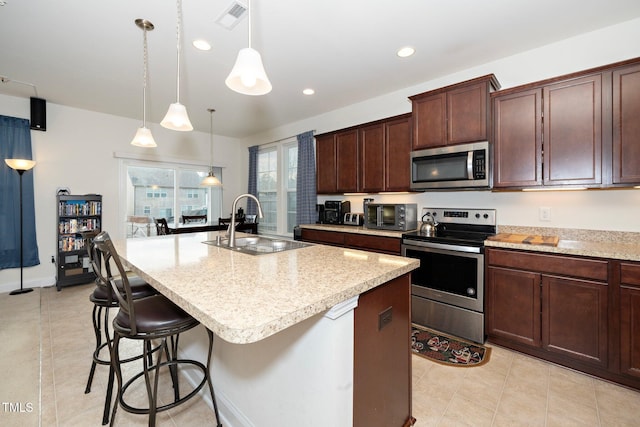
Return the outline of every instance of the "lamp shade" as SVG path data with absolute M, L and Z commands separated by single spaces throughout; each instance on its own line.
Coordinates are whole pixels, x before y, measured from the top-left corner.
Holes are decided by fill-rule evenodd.
M 15 170 L 22 171 L 30 170 L 36 165 L 36 161 L 25 159 L 5 159 L 5 163 L 11 168 Z
M 169 109 L 164 118 L 160 124 L 164 127 L 168 129 L 179 131 L 192 131 L 193 127 L 187 114 L 186 107 L 178 102 L 170 104 Z
M 272 86 L 267 76 L 263 66 L 260 53 L 251 48 L 244 48 L 239 51 L 234 67 L 225 81 L 226 85 L 231 89 L 239 93 L 247 95 L 263 95 L 268 93 L 272 90 Z
M 217 178 L 213 172 L 213 170 L 210 170 L 209 174 L 205 177 L 201 183 L 201 185 L 206 186 L 222 186 L 222 185 L 221 181 Z
M 131 140 L 131 145 L 150 148 L 157 147 L 157 145 L 151 133 L 150 129 L 144 127 L 140 127 L 137 131 L 132 141 Z

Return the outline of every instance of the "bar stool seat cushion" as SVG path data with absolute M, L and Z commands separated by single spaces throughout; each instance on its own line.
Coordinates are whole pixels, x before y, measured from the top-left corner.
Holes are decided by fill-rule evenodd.
M 164 330 L 170 334 L 176 329 L 186 329 L 198 325 L 198 321 L 196 320 L 175 304 L 162 295 L 155 295 L 149 297 L 133 300 L 135 315 L 137 332 L 144 334 L 151 333 L 155 335 L 161 335 Z M 116 316 L 113 323 L 116 328 L 123 330 L 131 330 L 130 317 L 124 310 L 120 310 Z
M 133 299 L 140 299 L 157 294 L 156 290 L 141 278 L 137 276 L 129 277 L 129 281 L 131 288 Z M 103 305 L 108 303 L 110 290 L 104 286 L 97 285 L 90 297 L 90 301 L 96 304 L 101 304 Z M 117 299 L 112 299 L 112 306 L 118 306 Z M 122 288 L 122 280 L 117 280 L 119 288 Z

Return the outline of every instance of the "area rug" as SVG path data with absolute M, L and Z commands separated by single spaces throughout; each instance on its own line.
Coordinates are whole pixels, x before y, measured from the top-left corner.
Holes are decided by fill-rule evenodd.
M 412 324 L 411 344 L 412 352 L 435 362 L 453 366 L 468 367 L 479 366 L 485 363 L 489 360 L 491 349 L 479 344 L 474 343 L 435 331 L 416 324 Z

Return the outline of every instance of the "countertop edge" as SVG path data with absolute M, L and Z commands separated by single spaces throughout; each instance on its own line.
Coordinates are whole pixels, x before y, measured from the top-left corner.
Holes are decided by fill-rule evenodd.
M 550 253 L 562 255 L 569 255 L 629 261 L 640 261 L 640 245 L 617 243 L 591 242 L 587 241 L 560 240 L 557 246 L 538 245 L 513 243 L 485 240 L 485 247 L 490 247 L 521 250 L 525 251 Z

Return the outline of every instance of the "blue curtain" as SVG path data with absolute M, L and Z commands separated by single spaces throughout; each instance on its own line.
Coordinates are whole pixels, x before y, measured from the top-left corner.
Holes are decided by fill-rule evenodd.
M 249 148 L 249 165 L 248 188 L 248 193 L 258 197 L 257 184 L 257 169 L 259 146 L 253 146 Z M 257 214 L 257 204 L 251 199 L 247 199 L 247 210 L 246 214 L 255 215 Z
M 315 153 L 313 131 L 308 131 L 297 136 L 298 146 L 297 181 L 296 179 L 296 200 L 297 224 L 312 224 L 317 221 L 316 207 L 317 200 L 316 187 Z
M 0 153 L 2 160 L 0 167 L 0 269 L 20 267 L 20 180 L 19 174 L 5 163 L 4 159 L 15 158 L 32 159 L 31 137 L 28 119 L 0 116 Z M 23 246 L 24 266 L 26 267 L 40 264 L 36 237 L 34 199 L 33 170 L 25 171 L 22 178 L 23 228 Z

